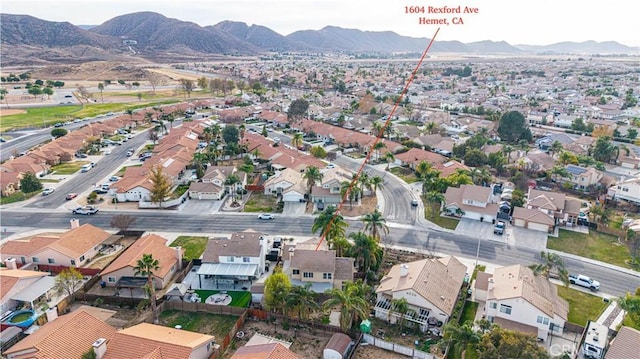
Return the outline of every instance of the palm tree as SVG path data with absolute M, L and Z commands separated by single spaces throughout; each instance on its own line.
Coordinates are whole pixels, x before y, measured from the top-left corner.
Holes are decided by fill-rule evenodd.
M 307 180 L 307 184 L 308 190 L 307 192 L 310 196 L 313 186 L 314 186 L 322 181 L 324 175 L 317 167 L 313 166 L 310 166 L 306 168 L 305 172 L 302 177 Z
M 348 196 L 350 207 L 352 210 L 352 206 L 353 200 L 358 198 L 359 192 L 360 191 L 359 187 L 355 186 L 352 181 L 343 181 L 341 184 L 340 191 L 341 197 L 343 200 Z
M 376 209 L 371 213 L 363 215 L 362 221 L 364 225 L 363 231 L 369 231 L 372 238 L 379 242 L 381 238 L 381 232 L 387 235 L 389 232 L 389 228 L 386 224 L 386 221 L 383 217 L 382 213 Z
M 338 238 L 345 237 L 348 224 L 344 219 L 337 211 L 337 207 L 330 205 L 315 218 L 311 229 L 313 234 L 320 231 L 321 238 L 325 238 L 330 246 L 330 248 L 333 244 L 334 239 Z
M 134 268 L 134 276 L 146 276 L 147 280 L 146 289 L 148 293 L 151 300 L 151 304 L 154 321 L 156 325 L 158 322 L 158 317 L 156 299 L 155 291 L 155 287 L 153 279 L 154 273 L 160 269 L 159 261 L 156 259 L 154 259 L 152 254 L 143 254 L 142 258 L 137 261 L 137 264 Z
M 303 144 L 303 133 L 299 132 L 298 132 L 294 134 L 291 140 L 291 144 L 297 149 L 299 149 Z
M 552 154 L 552 157 L 556 154 L 560 153 L 564 150 L 563 149 L 562 143 L 556 140 L 557 141 L 554 141 L 549 149 L 549 150 Z
M 353 283 L 347 282 L 344 289 L 333 288 L 325 292 L 331 297 L 323 303 L 323 307 L 327 309 L 338 306 L 340 306 L 340 326 L 343 332 L 347 332 L 352 328 L 354 323 L 357 318 L 366 318 L 370 311 L 370 304 L 362 294 L 364 287 Z
M 390 166 L 391 163 L 395 161 L 395 157 L 393 153 L 389 151 L 384 154 L 384 158 L 387 163 L 387 165 L 386 169 L 389 170 Z
M 384 182 L 383 178 L 379 176 L 375 176 L 371 178 L 370 183 L 373 188 L 374 195 L 377 190 Z
M 391 307 L 395 309 L 393 310 L 399 314 L 399 316 L 398 323 L 400 327 L 400 330 L 403 331 L 404 327 L 404 321 L 406 313 L 409 311 L 408 303 L 406 298 L 403 297 L 399 299 L 393 299 L 391 302 Z
M 436 123 L 432 121 L 425 125 L 425 131 L 429 134 L 433 134 L 437 131 L 437 127 Z
M 539 263 L 528 266 L 533 270 L 534 275 L 542 275 L 548 279 L 553 275 L 558 277 L 563 283 L 567 288 L 569 285 L 569 276 L 564 263 L 561 257 L 554 253 L 541 251 L 543 252 L 540 253 L 543 263 Z
M 316 293 L 311 290 L 312 283 L 307 282 L 302 286 L 293 286 L 287 298 L 287 306 L 294 309 L 297 313 L 299 319 L 304 320 L 308 319 L 315 310 L 319 309 L 319 305 L 316 301 Z
M 503 153 L 505 153 L 507 157 L 507 164 L 509 164 L 511 159 L 510 160 L 510 155 L 514 150 L 514 148 L 510 145 L 505 145 L 503 148 Z
M 444 334 L 444 338 L 440 345 L 450 346 L 458 355 L 456 357 L 465 357 L 465 353 L 469 344 L 475 345 L 480 341 L 480 337 L 473 329 L 472 323 L 469 321 L 461 325 L 457 324 L 454 320 L 445 325 L 443 330 Z
M 364 194 L 366 187 L 367 189 L 370 185 L 370 177 L 368 173 L 364 172 L 363 172 L 358 176 L 357 181 L 360 185 L 360 194 Z
M 445 201 L 445 197 L 442 193 L 435 191 L 429 191 L 426 195 L 426 199 L 429 204 L 430 212 L 430 216 L 433 217 L 436 215 L 436 205 L 438 209 L 439 208 L 440 208 L 441 203 Z
M 423 161 L 421 161 L 415 168 L 415 172 L 418 177 L 423 181 L 425 177 L 430 170 L 431 170 L 432 166 L 429 162 Z
M 362 232 L 353 232 L 349 234 L 349 238 L 354 242 L 350 252 L 351 257 L 355 258 L 356 263 L 362 272 L 366 274 L 373 265 L 377 264 L 378 258 L 377 253 L 380 248 L 377 242 L 371 237 Z
M 372 149 L 375 151 L 376 157 L 375 156 L 376 161 L 379 161 L 380 159 L 380 149 L 381 149 L 387 146 L 386 145 L 384 142 L 380 141 L 379 141 L 375 143 Z

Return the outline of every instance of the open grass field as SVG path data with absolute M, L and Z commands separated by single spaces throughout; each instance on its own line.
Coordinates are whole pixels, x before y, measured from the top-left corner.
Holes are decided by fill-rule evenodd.
M 589 320 L 596 321 L 600 315 L 608 305 L 600 297 L 562 286 L 557 286 L 559 296 L 564 299 L 569 303 L 569 308 L 568 321 L 582 326 L 586 326 Z
M 547 248 L 564 252 L 600 261 L 616 265 L 627 268 L 632 268 L 627 262 L 630 258 L 629 248 L 625 245 L 619 242 L 616 237 L 598 232 L 592 230 L 589 235 L 581 233 L 560 229 L 558 238 L 548 237 Z
M 208 239 L 208 237 L 202 236 L 179 236 L 171 243 L 170 247 L 175 247 L 179 246 L 183 248 L 185 252 L 183 256 L 186 260 L 198 259 L 204 252 Z
M 6 196 L 0 197 L 0 205 L 1 205 L 18 202 L 27 200 L 41 193 L 40 191 L 30 192 L 32 193 L 26 193 L 26 194 L 21 191 L 16 191 L 16 192 L 8 196 Z

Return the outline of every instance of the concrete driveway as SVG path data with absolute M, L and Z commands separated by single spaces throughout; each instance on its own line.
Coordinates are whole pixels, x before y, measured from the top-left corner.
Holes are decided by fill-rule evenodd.
M 546 249 L 547 239 L 547 234 L 543 232 L 517 227 L 508 223 L 504 235 L 497 235 L 493 233 L 494 225 L 490 222 L 482 222 L 465 218 L 462 218 L 456 228 L 455 232 L 464 235 L 476 237 L 482 240 L 487 240 L 506 244 L 517 247 L 534 249 L 538 251 L 542 251 Z
M 180 207 L 180 211 L 184 213 L 203 214 L 209 214 L 214 213 L 219 211 L 224 201 L 212 200 L 199 200 L 189 199 Z
M 285 202 L 284 205 L 282 214 L 285 216 L 297 216 L 304 215 L 305 213 L 306 207 L 306 203 L 304 202 Z

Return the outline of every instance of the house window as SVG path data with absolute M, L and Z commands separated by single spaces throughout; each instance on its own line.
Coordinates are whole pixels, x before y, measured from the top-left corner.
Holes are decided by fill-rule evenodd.
M 323 279 L 332 279 L 332 273 L 323 273 Z
M 549 318 L 545 317 L 543 321 L 544 326 L 545 325 L 548 325 L 549 323 Z
M 501 304 L 500 307 L 500 312 L 510 315 L 512 310 L 512 307 L 508 305 Z
M 55 264 L 55 259 L 51 258 L 48 258 L 48 263 L 51 264 Z
M 36 257 L 32 257 L 32 262 L 35 263 L 39 263 L 39 259 Z
M 298 275 L 300 274 L 299 269 L 293 269 L 292 272 L 293 275 Z
M 496 309 L 497 307 L 497 303 L 495 302 L 491 302 L 490 304 L 490 308 L 492 309 Z
M 25 257 L 21 257 L 21 262 L 22 264 L 26 264 L 26 258 Z
M 116 277 L 109 276 L 107 279 L 109 283 L 115 283 L 116 281 Z
M 313 272 L 304 272 L 303 275 L 304 278 L 313 278 Z
M 70 262 L 72 266 L 75 266 L 76 265 L 76 261 L 75 260 L 71 260 Z
M 83 262 L 85 260 L 85 256 L 84 255 L 80 257 L 79 260 L 81 262 Z
M 243 257 L 243 263 L 248 263 L 250 262 L 250 258 L 248 257 Z
M 229 256 L 228 258 L 228 262 L 234 262 L 234 257 L 233 256 Z

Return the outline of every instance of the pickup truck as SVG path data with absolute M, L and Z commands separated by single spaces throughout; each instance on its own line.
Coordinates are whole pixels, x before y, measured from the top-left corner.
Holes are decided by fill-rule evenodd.
M 504 233 L 506 226 L 505 222 L 501 221 L 499 221 L 495 224 L 494 229 L 494 234 L 500 235 L 504 234 Z
M 598 291 L 600 288 L 600 284 L 598 281 L 594 280 L 587 276 L 583 275 L 576 275 L 573 274 L 569 275 L 569 280 L 571 284 L 573 284 L 581 286 L 589 289 L 594 292 Z
M 78 207 L 72 210 L 73 215 L 74 214 L 91 215 L 96 214 L 99 210 L 99 209 L 93 206 L 86 206 L 82 207 Z

